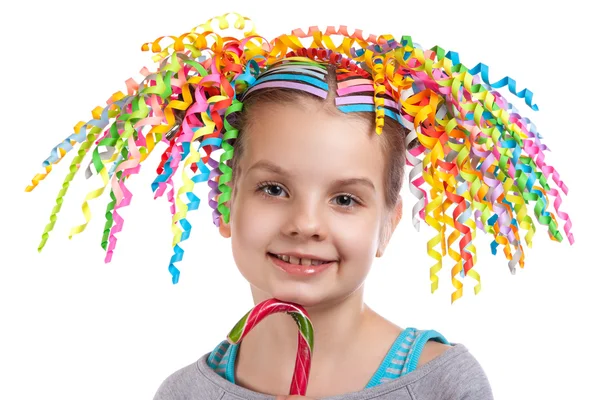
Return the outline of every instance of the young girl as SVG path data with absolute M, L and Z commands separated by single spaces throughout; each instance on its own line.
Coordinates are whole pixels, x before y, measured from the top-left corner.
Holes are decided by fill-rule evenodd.
M 240 271 L 250 283 L 255 304 L 271 298 L 298 303 L 306 308 L 314 326 L 316 342 L 307 395 L 318 398 L 351 394 L 355 398 L 407 398 L 409 390 L 420 398 L 491 398 L 491 391 L 484 372 L 464 346 L 452 344 L 436 331 L 418 331 L 413 328 L 402 329 L 379 315 L 364 303 L 364 283 L 374 258 L 381 257 L 402 213 L 402 202 L 398 194 L 404 162 L 406 129 L 393 119 L 386 120 L 381 137 L 375 133 L 373 113 L 345 114 L 335 106 L 336 88 L 352 81 L 354 77 L 336 83 L 343 74 L 333 65 L 320 65 L 301 58 L 288 58 L 289 62 L 276 65 L 258 77 L 253 87 L 242 100 L 244 104 L 232 165 L 230 222 L 220 221 L 219 230 L 223 237 L 231 238 L 234 259 Z M 296 356 L 296 326 L 288 315 L 277 314 L 262 321 L 239 346 L 224 341 L 210 354 L 167 378 L 154 399 L 205 398 L 230 398 L 233 394 L 243 398 L 269 398 L 258 394 L 287 394 Z M 301 90 L 285 87 L 308 80 L 327 83 L 326 99 Z M 362 85 L 366 79 L 359 75 L 355 80 Z M 277 84 L 261 86 L 261 82 Z
M 487 70 L 480 65 L 470 71 L 459 63 L 457 54 L 436 48 L 425 52 L 404 36 L 400 42 L 390 36 L 364 37 L 359 30 L 350 35 L 345 28 L 294 32 L 267 42 L 249 30 L 241 40 L 214 34 L 209 22 L 199 29 L 176 38 L 165 48 L 161 37 L 150 46 L 162 64 L 140 84 L 128 81 L 128 95 L 116 93 L 107 107 L 54 150 L 44 165 L 46 172 L 35 177 L 31 190 L 78 141 L 83 143 L 72 165 L 76 172 L 85 153 L 96 143 L 87 175 L 98 174 L 112 188 L 103 243 L 110 261 L 123 221 L 118 212 L 131 199 L 125 184 L 160 141 L 167 143 L 153 188 L 160 195 L 166 192 L 172 202 L 174 251 L 169 268 L 174 284 L 180 279 L 176 264 L 184 257 L 180 243 L 188 238 L 191 228 L 185 213 L 199 207 L 193 184 L 208 180 L 215 224 L 223 237 L 231 239 L 234 262 L 250 284 L 255 304 L 271 298 L 304 305 L 314 326 L 315 340 L 307 397 L 366 399 L 492 399 L 492 393 L 484 371 L 464 345 L 450 342 L 437 331 L 397 327 L 364 304 L 364 282 L 375 257 L 381 257 L 402 215 L 401 183 L 406 160 L 413 167 L 409 176 L 411 191 L 420 199 L 413 210 L 413 222 L 420 217 L 439 232 L 428 244 L 428 252 L 437 262 L 431 269 L 432 290 L 436 289 L 442 255 L 448 254 L 456 263 L 452 271 L 453 302 L 463 294 L 459 276 L 476 279 L 474 237 L 476 227 L 494 236 L 493 249 L 502 248 L 511 268 L 524 262 L 518 227 L 525 228 L 528 243 L 535 227 L 526 207 L 528 200 L 536 202 L 535 216 L 555 240 L 562 240 L 555 215 L 546 210 L 549 195 L 559 199 L 557 190 L 549 186 L 548 176 L 563 188 L 557 173 L 543 161 L 543 147 L 534 129 L 493 89 L 504 85 L 487 82 Z M 289 315 L 273 315 L 266 319 L 239 345 L 223 341 L 193 364 L 173 373 L 159 388 L 154 399 L 215 398 L 267 399 L 287 393 L 294 365 L 297 329 Z M 49 235 L 74 171 L 65 181 L 40 249 Z M 176 196 L 172 177 L 181 167 L 183 184 Z M 556 211 L 565 222 L 565 233 L 572 242 L 567 214 Z M 515 93 L 513 81 L 510 90 L 531 104 L 531 92 Z M 244 30 L 246 20 L 240 16 L 235 25 Z M 210 153 L 223 149 L 218 163 Z M 89 194 L 86 201 L 99 196 L 103 189 Z M 308 36 L 313 40 L 308 46 L 300 40 Z M 337 46 L 330 37 L 343 37 Z M 218 19 L 226 26 L 226 15 Z

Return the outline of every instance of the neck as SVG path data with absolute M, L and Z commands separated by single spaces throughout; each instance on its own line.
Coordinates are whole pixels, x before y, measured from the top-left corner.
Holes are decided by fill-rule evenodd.
M 343 361 L 349 349 L 356 348 L 365 336 L 366 321 L 374 316 L 374 312 L 363 302 L 364 284 L 349 296 L 338 301 L 313 307 L 305 308 L 313 325 L 315 341 L 311 365 L 311 371 L 326 371 Z M 249 363 L 254 364 L 256 368 L 267 368 L 271 365 L 279 366 L 290 378 L 296 358 L 298 327 L 291 316 L 281 313 L 265 317 L 246 337 L 240 346 L 240 356 L 244 358 L 244 364 Z M 255 305 L 270 297 L 252 286 L 252 294 Z

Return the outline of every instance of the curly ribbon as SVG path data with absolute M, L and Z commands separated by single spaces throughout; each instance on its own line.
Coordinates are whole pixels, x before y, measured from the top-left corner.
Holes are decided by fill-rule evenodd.
M 305 396 L 307 388 L 312 358 L 314 337 L 313 326 L 305 309 L 299 304 L 284 302 L 277 299 L 268 299 L 258 304 L 239 320 L 227 336 L 227 341 L 232 344 L 239 344 L 250 331 L 267 316 L 277 313 L 286 313 L 292 316 L 298 327 L 297 353 L 294 371 L 290 387 L 290 395 L 296 395 Z
M 383 134 L 386 118 L 393 118 L 411 131 L 406 137 L 410 192 L 417 198 L 412 210 L 412 223 L 418 231 L 421 219 L 436 230 L 434 236 L 427 241 L 427 252 L 434 262 L 429 271 L 432 294 L 437 289 L 444 256 L 451 258 L 452 303 L 462 296 L 462 277 L 476 280 L 475 295 L 481 290 L 480 276 L 475 270 L 477 252 L 474 242 L 477 229 L 491 236 L 490 249 L 494 255 L 501 249 L 513 274 L 517 265 L 524 268 L 525 256 L 521 235 L 530 248 L 537 224 L 544 226 L 552 240 L 574 242 L 569 215 L 559 208 L 568 190 L 556 169 L 545 162 L 545 147 L 535 126 L 496 90 L 504 88 L 536 111 L 531 90 L 520 89 L 510 76 L 491 82 L 488 66 L 481 63 L 470 69 L 460 63 L 458 54 L 438 47 L 423 49 L 408 36 L 366 35 L 360 30 L 350 31 L 346 26 L 292 30 L 269 41 L 257 34 L 251 20 L 234 13 L 216 17 L 179 36 L 162 36 L 142 46 L 142 51 L 152 51 L 157 70 L 141 69 L 142 81 L 126 80 L 127 94 L 115 92 L 104 107 L 95 107 L 92 121 L 77 123 L 73 134 L 54 147 L 26 191 L 32 191 L 76 145 L 80 144 L 56 200 L 38 250 L 42 250 L 55 223 L 68 188 L 86 153 L 93 148 L 92 160 L 85 171 L 86 179 L 98 174 L 102 183 L 86 195 L 81 208 L 86 222 L 71 229 L 70 237 L 84 230 L 91 218 L 88 202 L 101 196 L 110 181 L 109 200 L 105 213 L 105 225 L 101 243 L 106 252 L 106 262 L 111 260 L 123 222 L 120 211 L 132 201 L 125 182 L 138 173 L 141 165 L 159 144 L 165 145 L 152 187 L 155 198 L 166 195 L 170 206 L 173 254 L 168 267 L 173 283 L 178 283 L 180 272 L 176 265 L 185 256 L 181 243 L 191 236 L 191 226 L 186 213 L 198 209 L 201 200 L 194 194 L 196 182 L 208 182 L 208 200 L 214 225 L 230 222 L 231 162 L 239 133 L 232 119 L 243 110 L 243 96 L 262 87 L 293 87 L 324 97 L 323 78 L 311 79 L 328 64 L 336 64 L 338 87 L 336 104 L 342 112 L 373 112 L 376 134 Z M 231 27 L 242 31 L 242 38 L 220 36 L 217 31 Z M 174 176 L 181 175 L 182 187 L 175 187 Z M 298 75 L 299 68 L 306 72 L 302 78 Z M 223 150 L 218 159 L 212 153 Z M 286 71 L 295 73 L 295 80 Z
M 119 180 L 115 174 L 112 180 L 112 192 L 115 198 L 115 205 L 113 209 L 113 217 L 114 223 L 109 234 L 108 246 L 106 252 L 105 262 L 110 262 L 116 243 L 116 239 L 115 235 L 122 230 L 123 218 L 118 214 L 117 210 L 130 204 L 132 197 L 131 193 L 124 184 L 124 180 L 131 175 L 139 173 L 140 167 L 140 161 L 141 155 L 132 136 L 128 138 L 128 146 L 131 153 L 131 159 L 123 162 L 117 167 L 116 172 L 120 176 Z M 143 140 L 143 136 L 140 136 L 140 140 Z

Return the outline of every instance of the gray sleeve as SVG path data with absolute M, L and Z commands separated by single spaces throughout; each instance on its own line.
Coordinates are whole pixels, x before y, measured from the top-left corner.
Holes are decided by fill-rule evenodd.
M 183 374 L 183 370 L 179 370 L 174 373 L 166 378 L 161 384 L 154 395 L 153 400 L 182 400 L 187 397 L 183 391 L 185 387 L 185 380 L 181 378 Z
M 159 387 L 152 400 L 186 400 L 209 399 L 219 399 L 223 396 L 223 391 L 199 372 L 195 363 L 177 371 L 165 379 Z
M 446 365 L 437 368 L 424 378 L 419 380 L 408 386 L 409 391 L 414 400 L 493 400 L 493 396 L 490 384 L 486 375 L 481 365 L 470 352 L 466 351 L 448 360 Z

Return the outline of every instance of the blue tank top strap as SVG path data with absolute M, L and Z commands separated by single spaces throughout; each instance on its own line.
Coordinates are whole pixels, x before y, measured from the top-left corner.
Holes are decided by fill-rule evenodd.
M 404 361 L 414 341 L 416 329 L 414 328 L 408 327 L 401 332 L 392 345 L 386 356 L 373 376 L 365 388 L 373 387 L 390 380 L 398 378 L 401 374 L 404 365 Z
M 451 345 L 453 343 L 448 342 L 445 337 L 438 332 L 434 330 L 418 330 L 412 347 L 408 353 L 404 364 L 404 368 L 402 372 L 402 376 L 413 371 L 417 368 L 419 358 L 424 347 L 428 340 L 434 340 L 447 345 Z
M 239 344 L 234 344 L 230 346 L 230 355 L 228 358 L 228 360 L 225 372 L 226 372 L 225 378 L 230 382 L 235 384 L 235 361 L 237 357 L 237 353 L 239 348 Z
M 237 353 L 240 344 L 233 344 L 233 345 L 226 340 L 224 340 L 212 351 L 207 360 L 207 364 L 218 374 L 225 379 L 235 384 L 234 370 Z

